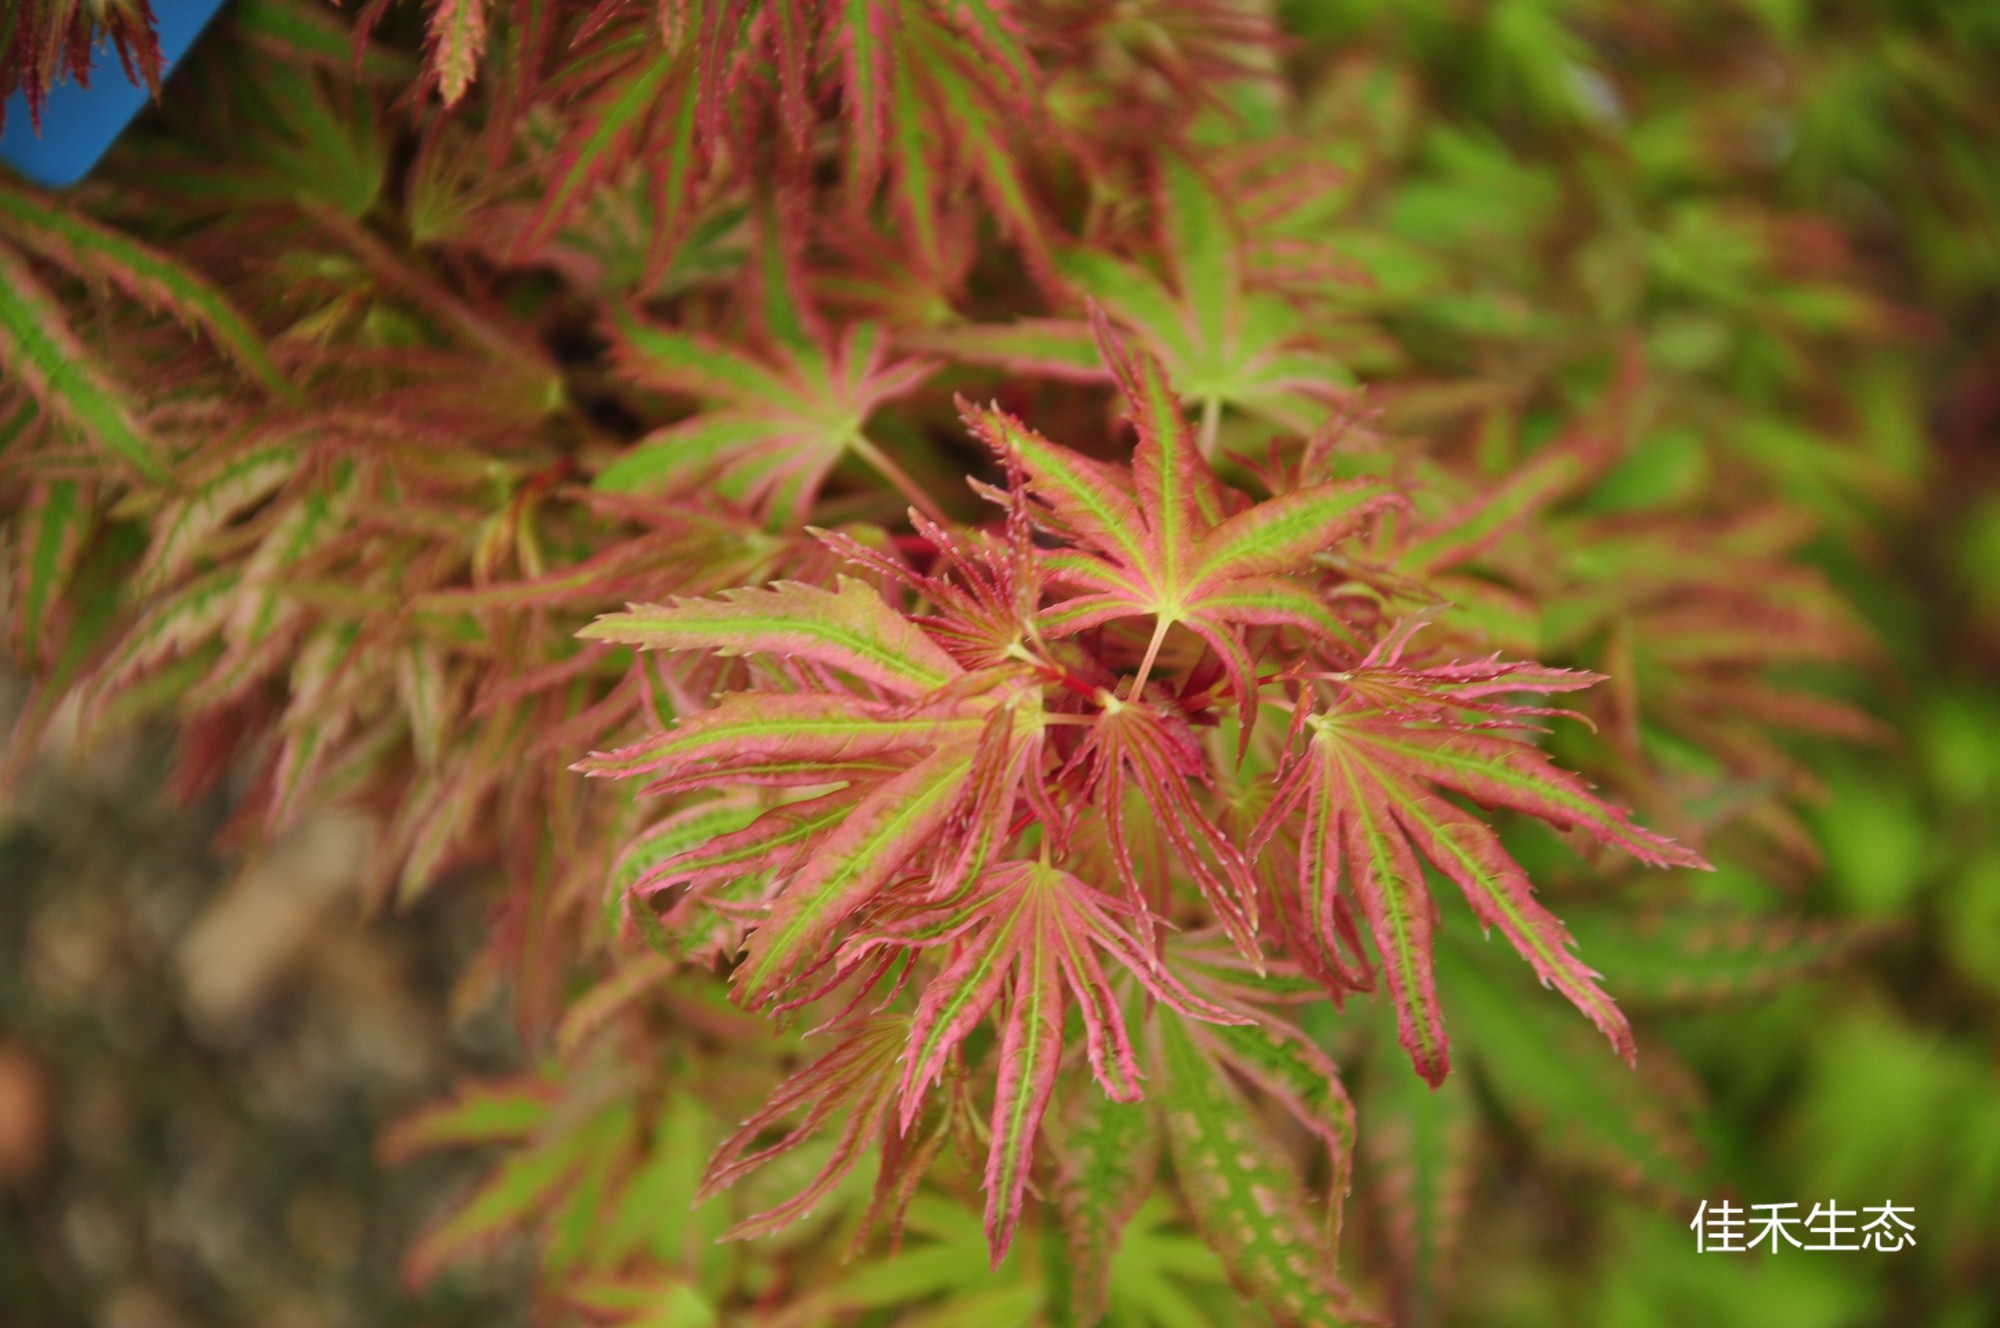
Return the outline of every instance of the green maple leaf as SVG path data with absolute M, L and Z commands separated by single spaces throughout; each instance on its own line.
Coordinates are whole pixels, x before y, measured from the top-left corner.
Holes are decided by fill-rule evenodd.
M 935 371 L 932 361 L 888 358 L 881 328 L 854 324 L 830 353 L 808 343 L 780 345 L 767 362 L 701 335 L 650 326 L 628 315 L 616 320 L 613 355 L 626 376 L 642 385 L 695 396 L 705 404 L 697 415 L 650 435 L 597 477 L 598 487 L 614 490 L 684 490 L 707 483 L 724 497 L 792 524 L 804 520 L 827 474 L 849 452 L 865 459 L 921 508 L 929 504 L 890 457 L 866 436 L 865 427 L 874 410 L 915 390 Z
M 1191 163 L 1168 153 L 1160 161 L 1159 201 L 1161 241 L 1171 283 L 1165 283 L 1141 266 L 1089 248 L 1066 251 L 1058 261 L 1064 274 L 1141 337 L 1163 361 L 1176 388 L 1199 406 L 1203 418 L 1202 451 L 1213 452 L 1217 414 L 1225 405 L 1247 410 L 1293 432 L 1305 433 L 1320 424 L 1354 381 L 1336 359 L 1312 348 L 1305 316 L 1277 295 L 1252 288 L 1246 281 L 1243 248 L 1212 186 Z

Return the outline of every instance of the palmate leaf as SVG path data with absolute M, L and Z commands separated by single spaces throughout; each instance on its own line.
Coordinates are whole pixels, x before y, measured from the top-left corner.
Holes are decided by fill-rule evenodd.
M 824 944 L 842 922 L 894 879 L 907 863 L 930 848 L 932 839 L 949 823 L 973 776 L 973 746 L 966 744 L 945 747 L 869 790 L 779 891 L 769 913 L 751 935 L 746 956 L 733 977 L 742 1001 L 752 1009 L 770 1003 L 824 963 Z
M 917 910 L 859 934 L 844 947 L 843 959 L 855 963 L 877 948 L 951 947 L 954 957 L 926 987 L 914 1018 L 902 1079 L 902 1119 L 906 1129 L 953 1052 L 1004 997 L 1005 1011 L 986 1174 L 987 1228 L 996 1266 L 1011 1242 L 1033 1158 L 1033 1145 L 1055 1081 L 1062 1050 L 1064 1011 L 1072 1002 L 1081 1013 L 1089 1065 L 1107 1095 L 1124 1103 L 1140 1097 L 1138 1057 L 1098 953 L 1111 958 L 1155 999 L 1196 1019 L 1236 1022 L 1243 1018 L 1190 993 L 1111 918 L 1112 901 L 1069 873 L 1043 863 L 1007 860 L 990 867 L 965 900 Z
M 1039 753 L 1040 711 L 1030 692 L 987 687 L 898 708 L 840 693 L 741 694 L 651 740 L 594 758 L 580 767 L 594 774 L 667 773 L 655 787 L 849 785 L 835 794 L 771 811 L 741 831 L 719 836 L 650 870 L 640 889 L 686 883 L 691 891 L 763 871 L 782 872 L 735 976 L 739 997 L 752 1007 L 811 998 L 810 978 L 834 957 L 826 944 L 844 920 L 911 870 L 929 878 L 932 897 L 948 897 L 977 875 L 1009 834 L 1018 785 Z M 910 691 L 944 687 L 962 673 L 958 665 L 862 584 L 848 581 L 841 596 L 800 586 L 717 601 L 687 601 L 656 612 L 642 629 L 607 619 L 613 633 L 631 631 L 665 648 L 788 654 Z M 760 602 L 791 595 L 792 615 L 767 612 Z
M 941 191 L 972 182 L 983 194 L 1002 232 L 1020 248 L 1030 271 L 1047 289 L 1056 285 L 1041 212 L 1030 193 L 1015 147 L 1019 133 L 1028 126 L 1050 133 L 1036 87 L 1025 79 L 1033 64 L 989 6 L 978 1 L 939 7 L 943 14 L 973 15 L 971 24 L 952 24 L 913 8 L 902 25 L 897 112 L 903 122 L 901 139 L 928 158 L 921 171 L 907 171 L 901 179 L 898 203 L 919 236 L 937 228 L 917 219 L 924 210 L 943 211 Z M 935 268 L 937 255 L 926 251 L 921 256 Z M 929 198 L 918 191 L 927 183 L 934 192 Z
M 1015 1236 L 1073 1015 L 1083 1033 L 1082 1061 L 1114 1102 L 1138 1099 L 1140 1060 L 1115 986 L 1120 968 L 1167 1011 L 1229 1026 L 1181 1033 L 1188 1057 L 1156 1060 L 1154 1076 L 1190 1086 L 1165 1117 L 1190 1199 L 1238 1283 L 1298 1322 L 1338 1322 L 1353 1306 L 1325 1273 L 1354 1157 L 1353 1111 L 1329 1058 L 1291 1024 L 1235 1010 L 1188 990 L 1163 954 L 1193 965 L 1226 1001 L 1286 1002 L 1315 977 L 1342 991 L 1368 983 L 1368 968 L 1321 961 L 1360 948 L 1357 914 L 1374 934 L 1412 1053 L 1433 1083 L 1445 1070 L 1424 861 L 1459 882 L 1477 911 L 1618 1041 L 1626 1027 L 1491 831 L 1451 797 L 1522 810 L 1658 863 L 1699 861 L 1636 826 L 1507 730 L 1551 712 L 1516 698 L 1589 686 L 1597 676 L 1493 659 L 1423 664 L 1405 661 L 1424 616 L 1385 625 L 1342 617 L 1321 561 L 1402 496 L 1381 482 L 1309 483 L 1313 464 L 1273 465 L 1265 502 L 1226 487 L 1200 450 L 1159 361 L 1130 351 L 1097 319 L 1099 345 L 1138 429 L 1129 469 L 1058 446 L 995 409 L 967 417 L 1008 468 L 1004 535 L 961 536 L 918 514 L 913 537 L 888 548 L 822 532 L 825 543 L 910 596 L 924 616 L 894 606 L 857 580 L 831 592 L 788 583 L 609 615 L 584 635 L 648 648 L 748 655 L 761 689 L 733 694 L 662 734 L 583 763 L 589 773 L 652 778 L 651 791 L 795 789 L 803 796 L 653 864 L 630 888 L 664 900 L 670 927 L 706 903 L 744 926 L 734 992 L 750 1008 L 794 1009 L 846 987 L 856 1003 L 884 983 L 914 1002 L 898 1065 L 893 1150 L 907 1150 L 934 1086 L 990 1076 L 994 1095 L 984 1171 L 987 1239 L 997 1260 Z M 1269 1096 L 1328 1149 L 1326 1227 L 1307 1222 L 1302 1188 L 1255 1139 L 1232 1074 Z M 1156 943 L 1164 918 L 1226 934 L 1238 958 L 1206 964 Z M 1230 695 L 1237 701 L 1239 770 L 1228 782 L 1197 727 Z M 683 391 L 705 374 L 770 387 L 755 364 L 698 354 L 683 362 Z M 1316 951 L 1263 966 L 1258 927 L 1275 914 Z M 1279 685 L 1292 693 L 1293 731 L 1251 743 L 1251 722 Z M 1079 1238 L 1078 1266 L 1099 1267 L 1113 1235 L 1110 1225 Z M 973 1033 L 991 1024 L 996 1038 L 982 1060 Z M 1266 678 L 1252 650 L 1288 661 Z
M 1473 1158 L 1478 1120 L 1473 1090 L 1463 1075 L 1432 1087 L 1404 1071 L 1397 1051 L 1386 1037 L 1373 1040 L 1367 1096 L 1363 1104 L 1362 1152 L 1386 1221 L 1388 1242 L 1397 1275 L 1395 1287 L 1401 1320 L 1417 1328 L 1429 1328 L 1443 1321 L 1476 1175 Z
M 729 1222 L 725 1206 L 697 1200 L 703 1154 L 715 1144 L 718 1123 L 705 1105 L 684 1091 L 669 1092 L 655 1120 L 646 1160 L 631 1174 L 616 1197 L 585 1219 L 589 1261 L 599 1269 L 628 1268 L 636 1252 L 709 1280 L 728 1257 L 717 1241 Z
M 1591 651 L 1593 635 L 1603 641 L 1600 667 L 1621 677 L 1622 692 L 1595 710 L 1622 759 L 1621 777 L 1670 798 L 1655 760 L 1641 746 L 1647 730 L 1662 730 L 1714 759 L 1742 784 L 1811 790 L 1816 776 L 1776 739 L 1784 729 L 1848 740 L 1882 741 L 1889 737 L 1878 720 L 1837 698 L 1799 690 L 1777 680 L 1803 665 L 1854 657 L 1872 649 L 1867 634 L 1840 603 L 1820 571 L 1796 562 L 1795 551 L 1810 535 L 1810 524 L 1779 508 L 1698 521 L 1648 512 L 1593 517 L 1559 529 L 1577 580 L 1566 595 L 1571 611 L 1559 620 L 1565 644 Z M 1813 864 L 1819 853 L 1808 832 L 1785 802 L 1769 800 L 1749 811 L 1748 824 L 1796 863 Z
M 414 1288 L 430 1283 L 442 1270 L 527 1229 L 537 1228 L 539 1263 L 550 1273 L 603 1272 L 629 1267 L 638 1255 L 690 1268 L 713 1268 L 712 1244 L 726 1220 L 716 1206 L 700 1206 L 696 1188 L 697 1159 L 715 1135 L 703 1106 L 681 1093 L 667 1094 L 663 1103 L 640 1106 L 629 1089 L 606 1093 L 603 1077 L 574 1066 L 534 1078 L 469 1085 L 443 1107 L 424 1111 L 391 1128 L 383 1142 L 384 1157 L 394 1161 L 444 1147 L 501 1145 L 504 1150 L 484 1181 L 414 1242 L 404 1260 L 404 1278 Z
M 1673 1081 L 1633 1074 L 1600 1055 L 1589 1055 L 1589 1034 L 1545 1003 L 1530 999 L 1517 973 L 1507 975 L 1491 962 L 1487 946 L 1467 927 L 1449 926 L 1450 943 L 1440 946 L 1438 967 L 1442 989 L 1453 998 L 1457 1016 L 1502 1109 L 1537 1136 L 1550 1153 L 1581 1162 L 1649 1195 L 1679 1199 L 1694 1193 L 1702 1173 L 1702 1149 L 1688 1124 L 1685 1097 L 1673 1091 Z
M 1170 845 L 1241 954 L 1260 959 L 1255 933 L 1254 885 L 1246 857 L 1204 810 L 1196 792 L 1209 776 L 1193 735 L 1170 714 L 1106 697 L 1104 712 L 1094 727 L 1085 750 L 1093 757 L 1093 789 L 1104 816 L 1112 856 L 1147 941 L 1153 940 L 1154 924 L 1141 882 L 1134 840 L 1158 836 Z M 1146 816 L 1155 834 L 1131 831 L 1135 813 Z
M 640 891 L 661 865 L 692 848 L 744 829 L 759 814 L 756 804 L 745 799 L 717 799 L 682 808 L 647 826 L 630 840 L 613 865 L 608 884 L 607 908 L 622 908 L 627 896 Z
M 1889 930 L 1877 925 L 1827 920 L 1811 921 L 1720 911 L 1687 911 L 1634 922 L 1598 910 L 1570 916 L 1571 927 L 1608 970 L 1616 973 L 1624 999 L 1650 1007 L 1674 1008 L 1703 1005 L 1754 996 L 1829 970 L 1888 936 Z
M 1252 842 L 1264 843 L 1277 823 L 1303 805 L 1298 888 L 1325 952 L 1335 951 L 1333 893 L 1344 876 L 1381 958 L 1389 993 L 1398 1011 L 1400 1039 L 1420 1074 L 1435 1085 L 1448 1071 L 1448 1052 L 1432 966 L 1433 911 L 1420 863 L 1427 862 L 1459 886 L 1478 920 L 1501 931 L 1541 977 L 1575 1003 L 1629 1061 L 1635 1055 L 1628 1023 L 1570 948 L 1572 943 L 1560 921 L 1534 898 L 1532 885 L 1489 826 L 1439 794 L 1443 791 L 1518 811 L 1584 834 L 1655 866 L 1707 867 L 1699 855 L 1639 827 L 1532 746 L 1493 734 L 1459 712 L 1512 716 L 1546 712 L 1490 699 L 1511 692 L 1572 691 L 1595 677 L 1496 661 L 1419 669 L 1400 662 L 1416 624 L 1390 634 L 1358 667 L 1325 676 L 1340 686 L 1335 700 L 1323 714 L 1299 712 L 1306 737 Z
M 513 241 L 514 257 L 525 258 L 542 252 L 584 205 L 646 146 L 656 123 L 669 126 L 668 148 L 675 166 L 661 172 L 662 193 L 682 203 L 698 163 L 692 140 L 697 87 L 687 61 L 677 52 L 653 48 L 645 33 L 627 32 L 600 53 L 597 64 L 612 66 L 591 90 L 551 159 L 553 174 L 534 211 Z M 572 68 L 588 69 L 592 66 L 579 60 Z
M 808 1139 L 837 1115 L 845 1116 L 841 1130 L 825 1163 L 803 1188 L 774 1207 L 743 1219 L 723 1235 L 726 1240 L 767 1234 L 805 1216 L 856 1166 L 865 1150 L 882 1142 L 890 1127 L 896 1087 L 895 1064 L 907 1040 L 907 1021 L 883 1016 L 855 1025 L 831 1050 L 781 1083 L 762 1107 L 717 1149 L 701 1178 L 696 1198 L 707 1198 Z M 796 1114 L 798 1119 L 776 1141 L 757 1146 L 761 1138 Z M 893 1184 L 893 1177 L 884 1173 L 880 1181 Z
M 943 221 L 952 199 L 975 187 L 1005 234 L 1022 247 L 1032 272 L 1046 282 L 1051 275 L 1043 211 L 1031 196 L 1022 166 L 1021 130 L 1030 125 L 1045 129 L 1042 80 L 1007 7 L 974 2 L 896 3 L 892 0 L 847 0 L 827 7 L 840 15 L 832 39 L 840 52 L 840 104 L 847 127 L 847 190 L 850 208 L 859 211 L 873 201 L 886 177 L 890 210 L 900 227 L 914 266 L 931 275 L 949 270 Z
M 623 373 L 638 384 L 700 397 L 710 408 L 648 438 L 598 477 L 599 487 L 623 491 L 673 489 L 704 480 L 732 500 L 791 521 L 803 520 L 827 473 L 849 451 L 867 461 L 920 506 L 929 506 L 891 459 L 866 436 L 865 427 L 874 410 L 917 389 L 936 369 L 932 362 L 916 359 L 888 360 L 882 330 L 866 323 L 852 326 L 830 354 L 806 345 L 787 346 L 771 364 L 695 334 L 667 330 L 624 318 L 614 329 L 614 355 Z
M 211 215 L 238 217 L 244 209 L 304 209 L 347 220 L 362 218 L 381 193 L 389 165 L 390 133 L 377 112 L 374 89 L 352 84 L 343 61 L 338 76 L 323 68 L 302 76 L 294 59 L 270 58 L 236 60 L 212 97 L 197 100 L 208 138 L 198 147 L 179 134 L 131 142 L 130 157 L 151 198 L 170 199 L 176 215 L 188 220 Z M 261 25 L 270 14 L 253 10 L 253 23 Z M 283 44 L 291 34 L 261 33 Z
M 1140 1205 L 1126 1226 L 1109 1270 L 1107 1291 L 1109 1322 L 1125 1328 L 1194 1328 L 1220 1321 L 1230 1309 L 1239 1308 L 1225 1268 L 1214 1252 L 1196 1235 L 1191 1233 L 1164 1194 L 1156 1194 Z
M 1312 555 L 1333 546 L 1379 512 L 1403 505 L 1403 499 L 1387 484 L 1363 481 L 1311 485 L 1254 505 L 1224 489 L 1200 452 L 1159 360 L 1127 349 L 1100 316 L 1095 324 L 1102 354 L 1119 382 L 1139 436 L 1129 484 L 1116 471 L 1053 443 L 999 411 L 972 412 L 967 422 L 1001 457 L 1022 468 L 1030 494 L 1045 506 L 1050 521 L 1076 542 L 1083 554 L 1049 558 L 1052 580 L 1079 593 L 1044 613 L 1042 627 L 1061 636 L 1129 617 L 1152 618 L 1154 635 L 1131 691 L 1136 697 L 1170 628 L 1182 625 L 1215 651 L 1226 669 L 1247 729 L 1254 715 L 1258 681 L 1241 634 L 1246 626 L 1286 626 L 1339 643 L 1349 631 L 1311 587 L 1288 575 L 1310 569 Z
M 1000 538 L 980 534 L 969 541 L 914 512 L 911 519 L 917 534 L 937 552 L 935 571 L 923 573 L 843 533 L 811 529 L 811 534 L 844 559 L 877 574 L 887 584 L 899 584 L 933 609 L 913 619 L 963 667 L 971 671 L 1008 669 L 1022 660 L 1024 635 L 1030 635 L 1042 589 L 1041 570 L 1025 506 L 1010 502 Z
M 975 188 L 1044 283 L 1053 283 L 1045 236 L 1051 227 L 1029 189 L 1023 128 L 1042 123 L 1043 81 L 1009 7 L 965 0 L 836 0 L 822 5 L 783 0 L 757 5 L 721 0 L 690 13 L 669 5 L 655 19 L 601 5 L 575 22 L 539 17 L 542 42 L 566 25 L 570 56 L 546 88 L 527 88 L 534 102 L 562 110 L 563 129 L 542 196 L 510 246 L 516 260 L 541 255 L 570 233 L 594 198 L 621 188 L 634 165 L 661 218 L 644 285 L 662 276 L 712 166 L 800 159 L 826 107 L 838 105 L 848 213 L 861 217 L 888 185 L 888 209 L 915 266 L 934 276 L 963 266 L 946 259 L 947 219 L 966 190 Z M 439 7 L 430 76 L 449 91 L 476 45 L 467 26 L 473 0 Z M 782 218 L 786 248 L 801 249 L 808 239 L 803 214 Z M 501 91 L 511 117 L 519 117 L 524 101 L 511 86 Z
M 1196 1035 L 1217 1055 L 1271 1097 L 1326 1147 L 1330 1165 L 1327 1229 L 1329 1244 L 1337 1245 L 1354 1162 L 1356 1139 L 1355 1110 L 1332 1059 L 1299 1029 L 1280 1020 L 1267 1017 L 1237 1025 L 1222 1025 L 1196 1030 Z
M 634 1144 L 631 1103 L 618 1100 L 588 1118 L 560 1130 L 537 1131 L 520 1149 L 504 1158 L 480 1187 L 412 1243 L 403 1258 L 403 1278 L 413 1289 L 430 1283 L 448 1266 L 494 1244 L 540 1218 L 557 1216 L 575 1191 L 589 1185 L 594 1173 L 618 1165 Z
M 0 13 L 0 126 L 4 126 L 6 104 L 18 89 L 24 96 L 36 133 L 42 130 L 41 118 L 51 86 L 64 77 L 86 84 L 92 75 L 95 50 L 107 39 L 115 46 L 124 77 L 134 83 L 142 82 L 157 97 L 164 68 L 153 11 L 148 0 L 17 0 Z
M 1143 268 L 1094 249 L 1069 250 L 1058 259 L 1061 271 L 1139 337 L 1164 363 L 1177 390 L 1200 406 L 1203 416 L 1202 451 L 1212 453 L 1218 412 L 1226 405 L 1249 410 L 1293 432 L 1304 433 L 1319 425 L 1352 386 L 1352 376 L 1334 359 L 1311 348 L 1303 317 L 1277 296 L 1246 287 L 1242 244 L 1211 184 L 1192 163 L 1172 153 L 1162 155 L 1159 168 L 1160 245 L 1174 282 L 1171 290 Z M 1062 372 L 1067 358 L 1053 342 L 1047 360 L 1014 349 L 1013 363 Z

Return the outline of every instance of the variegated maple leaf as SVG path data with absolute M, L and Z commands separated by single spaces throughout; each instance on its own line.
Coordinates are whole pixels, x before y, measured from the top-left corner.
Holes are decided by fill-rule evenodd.
M 1067 1006 L 1073 1001 L 1081 1015 L 1090 1069 L 1109 1098 L 1129 1102 L 1141 1098 L 1139 1065 L 1118 1001 L 1097 952 L 1111 958 L 1162 1003 L 1196 1018 L 1231 1024 L 1245 1019 L 1191 993 L 1112 918 L 1112 901 L 1070 873 L 1039 861 L 1005 861 L 991 866 L 974 888 L 942 904 L 912 909 L 849 941 L 843 956 L 854 963 L 878 948 L 905 951 L 949 946 L 954 957 L 927 986 L 918 1004 L 902 1072 L 902 1122 L 906 1132 L 949 1057 L 1004 996 L 1005 1010 L 985 1185 L 988 1197 L 987 1230 L 996 1265 L 1012 1239 L 1033 1159 L 1033 1144 L 1056 1083 Z
M 1129 617 L 1152 618 L 1153 632 L 1127 696 L 1140 695 L 1170 630 L 1179 625 L 1196 635 L 1222 662 L 1247 728 L 1254 716 L 1258 673 L 1244 643 L 1246 627 L 1290 627 L 1338 650 L 1351 640 L 1351 630 L 1318 594 L 1311 558 L 1356 532 L 1371 515 L 1404 505 L 1400 493 L 1372 480 L 1310 484 L 1257 504 L 1223 485 L 1199 449 L 1163 366 L 1156 358 L 1129 350 L 1094 310 L 1097 342 L 1127 401 L 1138 440 L 1129 476 L 1051 442 L 997 410 L 974 414 L 970 422 L 997 452 L 1018 464 L 1049 525 L 1075 546 L 1044 559 L 1051 581 L 1080 593 L 1044 611 L 1040 626 L 1052 635 L 1069 635 Z
M 1420 1074 L 1434 1085 L 1448 1073 L 1448 1054 L 1432 968 L 1432 906 L 1424 885 L 1424 861 L 1458 884 L 1476 917 L 1501 931 L 1544 981 L 1562 992 L 1599 1027 L 1628 1061 L 1636 1055 L 1627 1021 L 1571 949 L 1572 941 L 1560 921 L 1534 898 L 1532 885 L 1490 826 L 1441 794 L 1453 792 L 1488 807 L 1504 807 L 1589 836 L 1653 866 L 1707 867 L 1702 857 L 1637 825 L 1538 749 L 1493 731 L 1507 722 L 1553 713 L 1545 707 L 1509 703 L 1508 696 L 1576 690 L 1601 680 L 1597 675 L 1494 660 L 1420 667 L 1404 661 L 1422 618 L 1406 619 L 1352 669 L 1304 673 L 1293 733 L 1301 739 L 1278 776 L 1278 788 L 1252 840 L 1262 848 L 1279 826 L 1302 815 L 1297 831 L 1297 895 L 1286 910 L 1301 921 L 1293 936 L 1308 967 L 1338 983 L 1354 979 L 1342 957 L 1334 894 L 1344 879 L 1375 944 L 1398 1016 L 1399 1036 Z
M 682 490 L 705 483 L 730 499 L 794 522 L 806 514 L 827 473 L 848 452 L 860 456 L 920 507 L 928 503 L 893 460 L 866 436 L 865 426 L 875 409 L 916 389 L 935 369 L 934 363 L 916 359 L 888 360 L 880 327 L 854 325 L 829 354 L 809 345 L 783 347 L 773 365 L 695 334 L 650 326 L 626 317 L 619 322 L 613 349 L 623 373 L 642 385 L 695 395 L 709 408 L 646 439 L 597 479 L 600 487 L 616 490 Z
M 705 1199 L 810 1138 L 837 1115 L 844 1113 L 839 1134 L 825 1163 L 801 1189 L 773 1207 L 743 1219 L 725 1233 L 725 1238 L 741 1238 L 778 1230 L 805 1215 L 852 1170 L 868 1147 L 880 1144 L 885 1154 L 876 1182 L 876 1204 L 895 1228 L 923 1169 L 943 1139 L 942 1131 L 932 1131 L 901 1167 L 889 1157 L 908 1130 L 893 1128 L 897 1061 L 908 1037 L 907 1021 L 897 1017 L 875 1017 L 850 1027 L 832 1049 L 782 1082 L 764 1105 L 721 1144 L 704 1172 L 695 1198 Z M 796 1114 L 799 1120 L 775 1141 L 756 1147 L 768 1132 Z

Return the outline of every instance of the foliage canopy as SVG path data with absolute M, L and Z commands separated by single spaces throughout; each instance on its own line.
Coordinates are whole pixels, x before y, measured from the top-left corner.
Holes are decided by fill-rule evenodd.
M 1642 897 L 1721 901 L 1741 877 L 1797 882 L 1816 866 L 1797 805 L 1816 785 L 1788 735 L 1868 739 L 1875 722 L 1813 681 L 1866 640 L 1802 548 L 1821 530 L 1845 537 L 1905 484 L 1895 459 L 1837 424 L 1884 386 L 1836 370 L 1900 330 L 1837 231 L 1765 189 L 1739 138 L 1707 132 L 1695 76 L 1644 83 L 1623 53 L 1666 42 L 1688 71 L 1720 37 L 1676 6 L 1505 5 L 1477 20 L 1443 6 L 961 0 L 371 1 L 351 21 L 306 0 L 245 0 L 95 184 L 64 200 L 0 182 L 0 435 L 12 648 L 38 686 L 10 749 L 21 759 L 67 698 L 95 726 L 172 714 L 188 793 L 239 771 L 238 838 L 279 836 L 321 807 L 359 804 L 380 820 L 368 898 L 407 907 L 465 867 L 494 867 L 496 926 L 467 984 L 502 984 L 542 1066 L 406 1121 L 389 1150 L 503 1144 L 492 1180 L 411 1251 L 418 1282 L 508 1230 L 537 1228 L 545 1297 L 599 1322 L 694 1325 L 753 1311 L 784 1323 L 924 1307 L 943 1321 L 1197 1323 L 1242 1297 L 1286 1325 L 1434 1315 L 1470 1185 L 1473 1100 L 1447 1047 L 1477 1057 L 1489 1097 L 1648 1193 L 1693 1192 L 1695 1139 L 1615 1003 Z M 1797 927 L 1734 900 L 1723 929 L 1675 912 L 1634 961 L 1724 989 L 1775 984 L 1856 948 L 1860 929 Z M 38 96 L 100 22 L 144 66 L 143 0 L 102 12 L 42 2 L 0 31 L 5 83 Z M 1345 1202 L 1358 1174 L 1371 1228 L 1359 1279 L 1335 1270 Z M 1638 883 L 1629 866 L 1706 868 L 1725 884 Z M 1609 1040 L 1584 1052 L 1530 973 Z M 1729 34 L 1785 49 L 1782 26 L 1748 6 Z

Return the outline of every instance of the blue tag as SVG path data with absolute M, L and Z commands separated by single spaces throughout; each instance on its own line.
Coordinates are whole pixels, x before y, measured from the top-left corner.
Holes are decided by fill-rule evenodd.
M 103 43 L 94 51 L 90 85 L 87 89 L 66 78 L 50 88 L 38 136 L 31 120 L 25 93 L 18 91 L 8 100 L 4 130 L 0 130 L 0 159 L 37 183 L 52 187 L 70 186 L 89 172 L 149 100 L 147 88 L 128 80 L 115 52 Z M 152 0 L 165 75 L 182 59 L 224 0 Z

